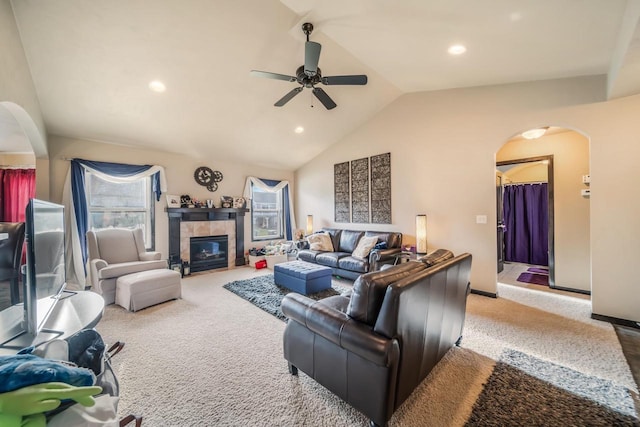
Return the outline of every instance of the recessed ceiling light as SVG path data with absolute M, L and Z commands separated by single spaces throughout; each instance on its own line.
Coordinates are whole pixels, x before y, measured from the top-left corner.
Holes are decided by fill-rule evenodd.
M 531 129 L 522 133 L 522 137 L 529 140 L 534 139 L 541 138 L 539 137 L 543 136 L 548 128 L 545 127 L 541 128 Z
M 458 44 L 457 45 L 453 45 L 448 48 L 448 53 L 452 55 L 458 55 L 462 54 L 466 52 L 466 47 L 462 45 Z
M 166 87 L 164 83 L 158 80 L 154 80 L 149 83 L 149 87 L 152 91 L 159 92 L 164 92 L 166 89 Z
M 304 128 L 301 126 L 297 126 L 299 127 L 296 127 L 294 131 L 299 134 L 304 132 Z

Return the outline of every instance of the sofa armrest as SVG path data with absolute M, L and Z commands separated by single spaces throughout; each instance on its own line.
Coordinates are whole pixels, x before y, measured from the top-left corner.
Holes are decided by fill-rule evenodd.
M 111 264 L 98 271 L 98 275 L 99 279 L 106 279 L 117 278 L 121 276 L 144 271 L 159 269 L 167 269 L 167 260 L 153 260 L 151 261 L 139 261 Z
M 385 249 L 375 249 L 370 252 L 369 257 L 369 265 L 371 266 L 370 271 L 377 271 L 379 268 L 379 264 L 390 263 L 394 261 L 397 254 L 401 253 L 402 249 L 400 248 L 389 248 Z
M 286 294 L 281 303 L 281 309 L 284 315 L 288 318 L 296 321 L 306 326 L 306 310 L 317 301 L 306 297 L 300 294 L 291 292 L 293 293 Z
M 102 270 L 100 269 L 104 268 L 109 265 L 105 260 L 99 259 L 95 259 L 91 261 L 92 268 L 93 267 L 95 267 L 97 271 Z
M 145 261 L 160 260 L 161 258 L 161 254 L 162 253 L 158 252 L 147 251 L 139 254 L 139 260 L 141 261 Z
M 108 264 L 105 260 L 99 259 L 94 259 L 90 261 L 90 275 L 92 287 L 97 290 L 99 290 L 99 271 L 104 268 L 108 266 Z
M 338 346 L 356 354 L 380 366 L 388 366 L 393 357 L 393 352 L 395 341 L 373 332 L 371 327 L 353 319 L 343 312 L 327 305 L 296 293 L 290 293 L 282 300 L 281 307 L 284 315 L 288 317 L 290 321 L 295 321 Z

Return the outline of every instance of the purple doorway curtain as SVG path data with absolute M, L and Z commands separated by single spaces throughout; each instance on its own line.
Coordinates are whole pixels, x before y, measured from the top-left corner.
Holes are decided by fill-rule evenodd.
M 504 234 L 505 256 L 505 261 L 519 262 L 544 266 L 548 265 L 548 183 L 536 183 L 534 184 L 524 184 L 508 185 L 504 187 L 504 218 L 506 229 Z

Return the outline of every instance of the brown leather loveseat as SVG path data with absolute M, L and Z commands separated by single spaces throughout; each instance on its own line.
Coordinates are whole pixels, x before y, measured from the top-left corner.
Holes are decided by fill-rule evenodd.
M 284 356 L 288 362 L 290 372 L 295 375 L 301 370 L 368 417 L 373 425 L 385 425 L 395 411 L 409 396 L 450 348 L 460 341 L 464 321 L 471 265 L 471 255 L 465 254 L 453 258 L 450 252 L 445 257 L 442 250 L 434 257 L 427 256 L 420 261 L 404 263 L 387 269 L 362 275 L 355 281 L 351 296 L 335 296 L 316 301 L 295 293 L 288 294 L 282 301 L 282 311 L 289 319 L 283 336 Z

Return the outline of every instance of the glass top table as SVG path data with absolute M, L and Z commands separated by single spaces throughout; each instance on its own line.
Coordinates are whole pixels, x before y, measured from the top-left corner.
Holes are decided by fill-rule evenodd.
M 28 334 L 19 335 L 22 328 L 21 321 L 22 305 L 16 305 L 0 312 L 0 328 L 5 336 L 11 335 L 16 336 L 0 348 L 0 355 L 15 354 L 22 348 L 43 343 L 53 339 L 63 339 L 83 329 L 93 328 L 99 323 L 104 311 L 104 299 L 97 293 L 90 291 L 79 291 L 75 292 L 65 291 L 62 295 L 44 324 L 42 329 L 35 338 Z M 11 333 L 10 329 L 15 329 L 15 334 Z

